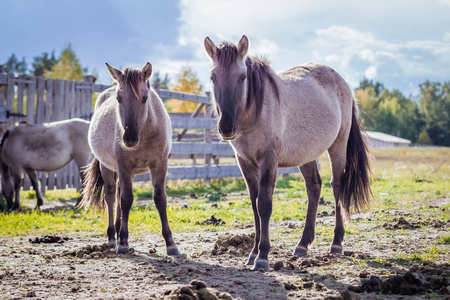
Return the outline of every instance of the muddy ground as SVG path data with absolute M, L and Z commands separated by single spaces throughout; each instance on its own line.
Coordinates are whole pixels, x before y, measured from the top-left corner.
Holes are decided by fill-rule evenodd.
M 357 225 L 357 233 L 346 235 L 343 255 L 328 255 L 329 243 L 321 233 L 316 236 L 316 241 L 307 257 L 299 258 L 291 255 L 300 235 L 304 222 L 300 221 L 271 222 L 272 248 L 270 255 L 270 270 L 253 272 L 244 263 L 251 248 L 253 225 L 248 224 L 230 231 L 210 231 L 194 233 L 175 234 L 174 238 L 183 254 L 178 257 L 166 257 L 162 237 L 156 234 L 138 238 L 130 238 L 131 253 L 124 255 L 115 254 L 105 247 L 106 237 L 69 235 L 58 238 L 37 236 L 6 238 L 0 238 L 0 299 L 21 299 L 29 297 L 39 299 L 272 299 L 426 299 L 450 299 L 450 286 L 449 243 L 439 241 L 440 237 L 449 235 L 450 221 L 419 218 L 424 210 L 438 210 L 450 202 L 449 198 L 443 198 L 425 207 L 406 208 L 402 210 L 356 216 L 363 222 L 352 221 Z M 318 228 L 334 225 L 334 217 L 321 213 L 319 208 Z M 413 261 L 411 256 L 427 252 L 433 244 L 441 250 L 429 260 L 421 256 Z

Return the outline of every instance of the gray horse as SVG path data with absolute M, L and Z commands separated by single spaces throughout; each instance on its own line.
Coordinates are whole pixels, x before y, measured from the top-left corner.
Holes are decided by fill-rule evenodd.
M 78 118 L 73 119 L 36 125 L 37 124 L 20 123 L 16 126 L 7 130 L 3 136 L 0 145 L 0 169 L 2 177 L 2 192 L 7 202 L 7 206 L 8 210 L 18 209 L 20 206 L 20 199 L 21 175 L 24 170 L 29 177 L 32 185 L 37 197 L 37 209 L 43 204 L 43 199 L 37 178 L 36 171 L 55 171 L 65 166 L 73 159 L 77 165 L 79 170 L 88 164 L 91 154 L 87 138 L 89 126 L 89 122 Z M 15 194 L 15 200 L 13 204 L 14 192 Z
M 214 97 L 213 103 L 218 121 L 218 130 L 224 140 L 228 140 L 233 148 L 242 173 L 245 179 L 252 203 L 255 220 L 255 233 L 254 246 L 246 264 L 254 265 L 253 270 L 268 269 L 268 255 L 270 247 L 269 234 L 269 222 L 272 211 L 272 200 L 277 174 L 278 167 L 286 167 L 299 166 L 305 180 L 308 198 L 308 207 L 305 227 L 301 239 L 295 248 L 294 255 L 304 256 L 315 239 L 315 224 L 321 188 L 321 180 L 315 159 L 324 152 L 328 151 L 332 169 L 332 184 L 336 205 L 336 222 L 331 250 L 332 253 L 342 253 L 342 245 L 344 234 L 344 220 L 348 219 L 351 206 L 358 210 L 370 207 L 371 190 L 369 185 L 370 173 L 368 150 L 362 135 L 362 129 L 358 121 L 358 108 L 351 89 L 343 79 L 331 68 L 323 65 L 311 64 L 295 67 L 276 75 L 264 59 L 246 57 L 249 46 L 248 38 L 244 35 L 239 42 L 238 46 L 225 42 L 218 47 L 207 37 L 204 42 L 206 51 L 212 60 L 211 78 Z
M 180 255 L 177 247 L 173 240 L 167 217 L 165 183 L 168 166 L 168 156 L 171 146 L 171 125 L 169 117 L 159 97 L 150 87 L 149 80 L 152 70 L 151 64 L 147 63 L 142 69 L 136 69 L 126 68 L 122 71 L 106 64 L 107 68 L 113 79 L 118 84 L 101 93 L 97 100 L 94 113 L 89 131 L 89 142 L 95 158 L 87 170 L 81 205 L 87 209 L 92 203 L 103 206 L 106 200 L 108 215 L 108 225 L 107 232 L 110 248 L 116 248 L 116 233 L 119 241 L 116 253 L 127 253 L 129 249 L 128 240 L 128 224 L 129 214 L 133 201 L 133 195 L 132 182 L 135 175 L 150 172 L 154 191 L 154 200 L 162 225 L 162 234 L 166 243 L 166 247 L 168 255 Z M 114 227 L 114 204 L 116 200 L 117 193 L 116 219 Z M 100 196 L 104 185 L 104 197 Z

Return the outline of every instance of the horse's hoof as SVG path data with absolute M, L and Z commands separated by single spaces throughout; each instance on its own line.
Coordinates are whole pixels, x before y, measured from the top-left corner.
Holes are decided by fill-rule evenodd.
M 116 249 L 116 242 L 115 241 L 111 241 L 109 242 L 108 243 L 108 248 L 111 249 Z
M 330 253 L 335 254 L 342 254 L 343 248 L 342 246 L 336 245 L 332 245 L 330 251 Z
M 119 245 L 116 251 L 117 254 L 127 254 L 129 251 L 129 247 L 127 246 L 123 246 Z
M 246 265 L 254 265 L 255 260 L 256 256 L 256 255 L 254 256 L 249 256 L 248 261 L 247 259 Z
M 172 256 L 176 256 L 181 255 L 180 251 L 178 250 L 176 246 L 175 247 L 169 248 L 167 248 L 167 255 Z
M 255 263 L 253 269 L 252 267 L 251 271 L 257 271 L 261 269 L 265 270 L 263 271 L 268 271 L 268 260 L 262 259 L 258 260 L 258 258 Z
M 307 255 L 308 249 L 304 247 L 300 246 L 297 246 L 294 251 L 293 254 L 294 255 L 299 257 L 303 257 Z

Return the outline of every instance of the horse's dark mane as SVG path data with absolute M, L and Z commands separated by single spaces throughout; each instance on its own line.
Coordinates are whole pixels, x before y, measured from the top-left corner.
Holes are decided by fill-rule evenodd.
M 9 135 L 9 130 L 7 130 L 4 134 L 0 142 L 0 150 L 2 149 L 4 142 Z
M 247 57 L 245 63 L 247 67 L 247 76 L 248 86 L 247 101 L 247 105 L 251 105 L 254 100 L 256 108 L 256 112 L 257 118 L 261 111 L 264 99 L 265 85 L 265 79 L 268 79 L 276 95 L 277 100 L 279 101 L 279 91 L 278 86 L 275 80 L 273 71 L 271 69 L 269 63 L 266 59 L 255 57 Z
M 270 69 L 270 64 L 267 59 L 256 57 L 247 57 L 245 63 L 247 67 L 247 76 L 248 84 L 247 103 L 248 107 L 255 103 L 257 118 L 261 111 L 264 99 L 265 85 L 265 79 L 268 79 L 272 86 L 278 100 L 279 100 L 279 89 L 274 76 L 274 72 Z M 216 55 L 218 62 L 218 64 L 227 69 L 237 60 L 239 55 L 236 45 L 226 42 L 222 42 L 219 46 Z

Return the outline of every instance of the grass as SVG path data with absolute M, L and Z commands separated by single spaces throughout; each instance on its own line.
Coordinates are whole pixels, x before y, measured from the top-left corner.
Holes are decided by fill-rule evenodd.
M 450 148 L 374 149 L 372 190 L 374 195 L 373 211 L 382 215 L 384 211 L 422 206 L 422 212 L 442 220 L 449 219 L 450 205 L 446 205 L 443 209 L 428 208 L 424 206 L 429 200 L 447 198 L 450 194 L 448 182 L 450 178 Z M 208 185 L 200 181 L 170 181 L 167 186 L 167 196 L 185 199 L 181 201 L 175 201 L 168 206 L 169 221 L 173 232 L 191 232 L 205 230 L 226 230 L 253 223 L 253 215 L 244 180 L 238 179 L 213 180 Z M 103 234 L 106 229 L 106 214 L 89 212 L 85 213 L 75 209 L 64 209 L 59 211 L 47 213 L 34 212 L 0 213 L 0 236 L 18 236 L 57 233 L 77 233 L 82 235 Z M 280 178 L 277 183 L 273 207 L 272 221 L 291 220 L 304 220 L 307 206 L 306 192 L 302 177 L 298 174 Z M 160 231 L 159 219 L 153 203 L 142 205 L 137 200 L 130 216 L 130 233 L 137 236 Z M 334 200 L 332 195 L 330 166 L 326 154 L 319 158 L 323 183 L 321 195 L 334 206 Z M 45 201 L 53 201 L 64 202 L 76 200 L 79 194 L 73 190 L 63 190 L 47 191 Z M 152 199 L 152 189 L 148 183 L 137 183 L 134 188 L 135 200 Z M 198 225 L 212 215 L 224 220 L 227 225 L 219 227 Z M 318 226 L 317 235 L 330 236 L 333 226 Z M 21 191 L 23 201 L 34 201 L 34 193 L 27 191 Z M 319 213 L 325 210 L 331 213 L 332 206 L 319 206 Z M 349 226 L 345 234 L 355 234 L 356 230 Z M 449 244 L 450 236 L 442 237 L 441 243 Z

